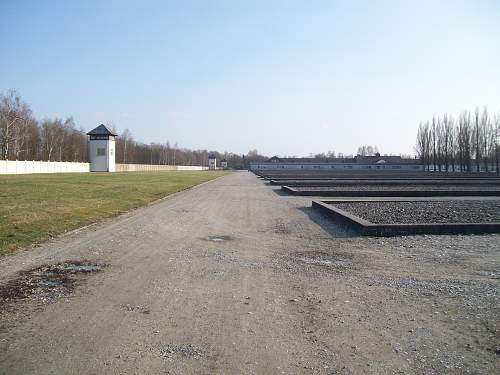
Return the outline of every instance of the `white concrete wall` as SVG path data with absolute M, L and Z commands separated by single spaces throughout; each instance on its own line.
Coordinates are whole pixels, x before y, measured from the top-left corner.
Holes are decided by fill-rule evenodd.
M 261 163 L 250 163 L 250 170 L 254 171 L 261 170 L 310 170 L 333 171 L 350 171 L 352 170 L 363 171 L 423 171 L 423 165 L 417 164 L 372 164 L 350 163 L 280 163 L 265 162 Z
M 132 164 L 116 164 L 116 171 L 119 172 L 147 171 L 196 171 L 207 170 L 209 167 L 199 166 L 183 166 L 161 165 L 154 165 Z
M 62 162 L 32 161 L 20 161 L 0 160 L 0 175 L 5 174 L 22 174 L 45 173 L 77 173 L 90 172 L 90 163 Z M 208 170 L 208 167 L 200 166 L 181 166 L 159 165 L 125 164 L 115 164 L 114 168 L 117 172 L 134 171 L 195 171 Z
M 0 174 L 21 174 L 44 173 L 57 173 L 90 172 L 90 163 L 61 162 L 35 161 L 20 161 L 0 160 Z

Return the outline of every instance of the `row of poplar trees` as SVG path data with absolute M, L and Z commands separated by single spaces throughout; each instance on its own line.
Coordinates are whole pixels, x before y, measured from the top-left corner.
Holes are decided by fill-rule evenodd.
M 431 121 L 427 121 L 419 124 L 416 146 L 417 154 L 428 171 L 475 172 L 495 172 L 500 173 L 500 114 L 490 115 L 486 107 L 482 111 L 478 107 L 473 111 L 463 111 L 456 118 L 446 114 L 437 117 L 433 117 Z

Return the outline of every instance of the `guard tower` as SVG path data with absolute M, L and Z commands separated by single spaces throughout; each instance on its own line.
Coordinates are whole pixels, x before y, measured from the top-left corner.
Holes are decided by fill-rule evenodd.
M 115 139 L 116 135 L 108 129 L 105 125 L 102 124 L 86 134 L 89 136 L 88 149 L 90 165 L 90 172 L 115 172 Z
M 215 170 L 216 168 L 216 156 L 212 154 L 208 156 L 208 164 L 209 170 Z

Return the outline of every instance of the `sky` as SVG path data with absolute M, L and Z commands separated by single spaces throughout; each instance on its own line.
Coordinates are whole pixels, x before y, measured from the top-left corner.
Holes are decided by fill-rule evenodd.
M 303 156 L 332 150 L 346 154 L 355 153 L 359 145 L 376 145 L 382 153 L 413 154 L 418 123 L 443 113 L 457 114 L 464 109 L 487 106 L 490 111 L 500 113 L 500 0 L 326 1 L 231 0 L 127 1 L 120 0 L 48 1 L 0 0 L 0 93 L 13 88 L 28 102 L 37 118 L 73 116 L 78 125 L 89 131 L 100 123 L 112 123 L 120 132 L 128 127 L 137 141 L 177 143 L 181 147 L 243 153 L 255 149 L 266 155 Z

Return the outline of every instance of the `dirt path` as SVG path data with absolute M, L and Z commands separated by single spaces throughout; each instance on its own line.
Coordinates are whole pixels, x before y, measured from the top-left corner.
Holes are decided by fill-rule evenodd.
M 33 294 L 0 305 L 0 374 L 385 374 L 492 374 L 499 369 L 499 304 L 500 236 L 416 236 L 404 238 L 376 239 L 352 237 L 310 209 L 310 199 L 283 196 L 250 173 L 235 173 L 121 217 L 67 236 L 33 249 L 4 257 L 0 261 L 0 283 L 21 286 L 28 282 L 35 286 Z M 100 272 L 68 273 L 65 268 L 38 268 L 70 261 L 87 261 L 103 266 Z M 69 283 L 65 290 L 60 284 L 53 290 L 37 278 L 44 272 Z

